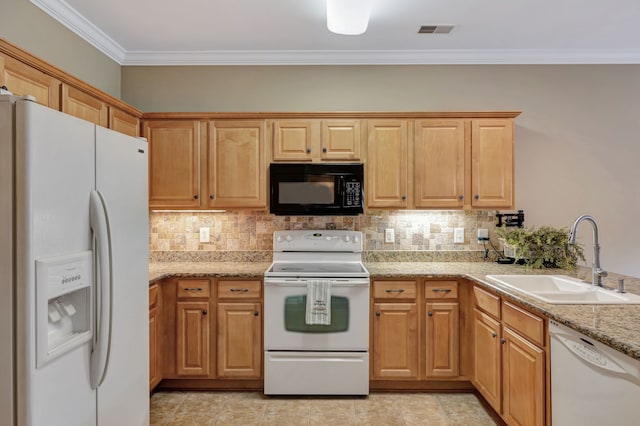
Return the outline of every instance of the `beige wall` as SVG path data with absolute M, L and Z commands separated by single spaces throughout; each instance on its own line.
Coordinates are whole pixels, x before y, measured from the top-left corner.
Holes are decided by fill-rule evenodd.
M 516 207 L 525 210 L 527 225 L 570 226 L 577 216 L 588 213 L 596 217 L 600 226 L 603 268 L 640 277 L 640 126 L 640 65 L 499 66 L 470 66 L 365 66 L 127 67 L 123 68 L 122 91 L 124 100 L 145 111 L 300 111 L 341 110 L 522 110 L 522 115 L 516 119 Z M 578 232 L 587 252 L 591 253 L 591 231 L 587 223 Z
M 53 19 L 27 0 L 2 0 L 2 8 L 0 12 L 0 37 L 84 81 L 115 97 L 120 98 L 121 69 L 119 65 Z

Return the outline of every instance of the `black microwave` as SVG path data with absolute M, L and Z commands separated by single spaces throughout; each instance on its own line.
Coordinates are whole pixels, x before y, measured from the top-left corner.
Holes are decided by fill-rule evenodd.
M 364 178 L 363 165 L 350 163 L 342 164 L 307 163 L 271 163 L 270 168 L 270 212 L 277 215 L 357 215 L 363 213 L 364 201 Z

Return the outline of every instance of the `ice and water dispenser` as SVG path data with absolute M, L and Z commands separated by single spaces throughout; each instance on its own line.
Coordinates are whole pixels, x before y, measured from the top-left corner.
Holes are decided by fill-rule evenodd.
M 37 367 L 39 368 L 56 358 L 83 344 L 91 339 L 92 335 L 92 285 L 94 280 L 91 250 L 68 255 L 44 258 L 36 260 L 36 335 Z

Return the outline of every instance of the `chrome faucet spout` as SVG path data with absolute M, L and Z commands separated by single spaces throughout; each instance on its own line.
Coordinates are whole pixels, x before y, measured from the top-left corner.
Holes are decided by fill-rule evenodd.
M 593 248 L 592 271 L 592 285 L 603 287 L 603 278 L 608 275 L 607 271 L 601 269 L 600 260 L 600 253 L 599 234 L 598 225 L 595 219 L 589 215 L 583 215 L 578 217 L 571 228 L 568 239 L 568 244 L 576 244 L 577 234 L 577 229 L 580 223 L 584 221 L 591 222 L 593 229 Z

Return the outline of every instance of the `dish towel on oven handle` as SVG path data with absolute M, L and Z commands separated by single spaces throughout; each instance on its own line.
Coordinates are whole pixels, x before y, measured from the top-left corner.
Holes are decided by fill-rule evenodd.
M 308 280 L 307 286 L 306 316 L 305 321 L 307 325 L 331 325 L 331 284 L 329 280 Z

